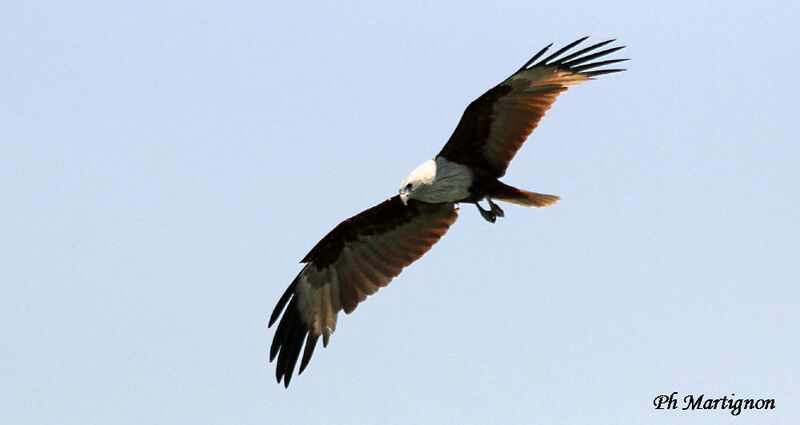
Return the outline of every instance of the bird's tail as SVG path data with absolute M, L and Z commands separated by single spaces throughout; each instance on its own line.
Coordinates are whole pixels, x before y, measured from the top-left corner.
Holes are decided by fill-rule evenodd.
M 528 207 L 545 207 L 553 204 L 559 200 L 560 198 L 554 195 L 531 192 L 515 188 L 501 183 L 503 187 L 489 196 L 493 199 Z

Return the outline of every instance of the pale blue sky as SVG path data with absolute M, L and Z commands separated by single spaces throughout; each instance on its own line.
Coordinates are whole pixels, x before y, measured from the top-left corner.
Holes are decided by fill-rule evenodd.
M 0 424 L 456 424 L 728 424 L 790 424 L 800 417 L 800 292 L 798 252 L 800 205 L 798 126 L 800 13 L 798 2 L 477 2 L 308 3 L 288 2 L 11 2 L 0 10 Z M 318 348 L 308 369 L 287 390 L 277 384 L 266 354 L 273 334 L 265 324 L 276 301 L 301 267 L 297 262 L 336 223 L 396 193 L 397 183 L 415 166 L 439 151 L 467 104 L 551 41 L 561 45 L 584 35 L 621 40 L 629 71 L 575 87 L 562 96 L 512 164 L 505 181 L 522 188 L 560 195 L 563 201 L 545 210 L 507 206 L 507 217 L 490 226 L 468 204 L 448 235 L 425 257 L 341 321 L 328 349 Z M 725 411 L 654 411 L 652 398 L 673 391 L 719 397 L 732 394 L 777 399 L 775 411 L 745 411 L 736 419 Z

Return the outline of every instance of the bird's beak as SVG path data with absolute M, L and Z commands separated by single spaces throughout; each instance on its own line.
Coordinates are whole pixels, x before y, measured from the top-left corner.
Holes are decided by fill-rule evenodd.
M 406 192 L 402 192 L 401 194 L 400 192 L 400 199 L 404 205 L 407 205 L 408 198 L 408 194 Z

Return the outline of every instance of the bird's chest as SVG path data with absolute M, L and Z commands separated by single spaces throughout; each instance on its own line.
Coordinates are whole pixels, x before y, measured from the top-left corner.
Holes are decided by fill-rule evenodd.
M 443 202 L 457 202 L 466 199 L 471 195 L 469 190 L 472 185 L 474 178 L 472 170 L 467 166 L 449 161 L 441 157 L 436 159 L 436 173 L 432 181 L 414 197 L 419 200 L 432 203 Z

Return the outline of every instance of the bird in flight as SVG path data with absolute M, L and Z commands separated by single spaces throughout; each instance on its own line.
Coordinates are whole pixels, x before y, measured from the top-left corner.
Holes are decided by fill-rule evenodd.
M 557 196 L 521 190 L 500 181 L 513 157 L 559 95 L 569 87 L 597 76 L 625 70 L 605 67 L 628 59 L 602 59 L 625 46 L 603 48 L 616 40 L 603 41 L 575 51 L 571 51 L 589 37 L 584 37 L 544 57 L 552 44 L 539 51 L 511 76 L 476 99 L 468 106 L 450 138 L 439 153 L 416 168 L 401 183 L 397 195 L 342 222 L 321 239 L 301 261 L 305 265 L 279 300 L 269 320 L 270 327 L 280 318 L 270 350 L 270 362 L 277 357 L 276 379 L 288 387 L 305 342 L 299 373 L 303 373 L 321 336 L 325 347 L 335 329 L 339 312 L 351 313 L 361 301 L 387 284 L 407 266 L 418 259 L 440 239 L 457 218 L 457 203 L 473 203 L 484 219 L 492 223 L 505 214 L 494 200 L 530 207 L 544 207 L 557 202 Z M 486 200 L 486 209 L 478 203 Z

